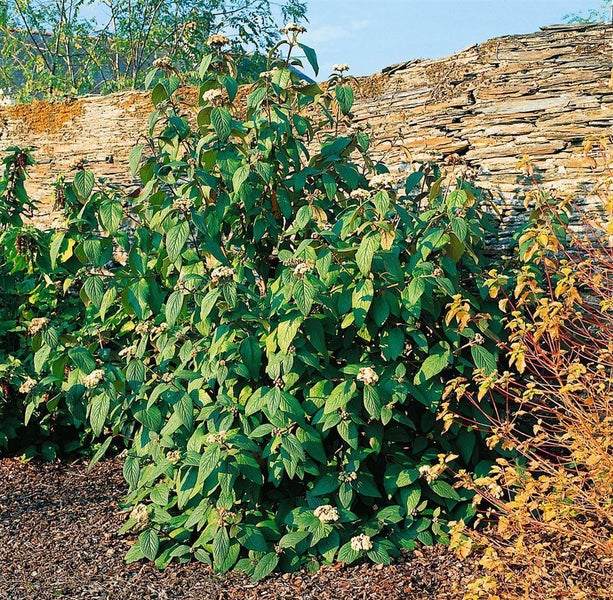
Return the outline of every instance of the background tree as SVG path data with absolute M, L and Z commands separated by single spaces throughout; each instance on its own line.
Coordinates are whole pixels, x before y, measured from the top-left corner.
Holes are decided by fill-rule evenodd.
M 277 41 L 279 21 L 299 20 L 305 17 L 306 5 L 300 0 L 282 0 L 278 3 L 266 0 L 3 0 L 0 4 L 0 88 L 10 88 L 15 98 L 25 100 L 55 95 L 107 92 L 142 86 L 145 73 L 157 56 L 168 56 L 184 70 L 189 69 L 201 52 L 205 41 L 211 34 L 222 31 L 231 37 L 235 53 L 258 56 Z

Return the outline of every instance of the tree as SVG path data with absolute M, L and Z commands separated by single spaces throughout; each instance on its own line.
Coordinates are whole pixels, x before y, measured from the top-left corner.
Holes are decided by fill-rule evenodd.
M 259 54 L 271 47 L 277 39 L 278 21 L 303 20 L 306 10 L 305 2 L 297 0 L 212 0 L 0 0 L 0 37 L 3 43 L 0 52 L 0 87 L 11 87 L 19 99 L 31 99 L 52 95 L 106 92 L 141 86 L 146 72 L 156 57 L 169 56 L 183 71 L 193 66 L 209 35 L 222 31 L 231 37 L 235 52 Z
M 613 22 L 613 0 L 607 0 L 600 3 L 600 8 L 589 8 L 587 11 L 583 10 L 577 13 L 572 13 L 565 15 L 564 19 L 570 23 L 587 23 L 606 22 L 608 21 Z

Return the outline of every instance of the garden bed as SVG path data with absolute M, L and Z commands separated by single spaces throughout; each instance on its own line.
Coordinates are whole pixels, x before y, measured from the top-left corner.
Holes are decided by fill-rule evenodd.
M 125 519 L 118 509 L 118 502 L 126 490 L 119 461 L 109 460 L 99 463 L 90 474 L 86 474 L 86 461 L 72 461 L 24 464 L 14 459 L 0 459 L 0 546 L 3 556 L 0 565 L 0 599 L 8 600 L 59 598 L 110 599 L 158 599 L 192 598 L 218 600 L 262 598 L 271 599 L 382 599 L 461 598 L 462 578 L 470 576 L 474 560 L 461 561 L 443 548 L 430 548 L 410 554 L 402 561 L 387 567 L 359 565 L 348 568 L 325 568 L 315 575 L 303 572 L 291 575 L 276 575 L 256 584 L 239 575 L 215 576 L 207 566 L 200 563 L 172 564 L 163 573 L 148 563 L 125 564 L 123 557 L 133 539 L 129 536 L 118 536 L 117 531 Z

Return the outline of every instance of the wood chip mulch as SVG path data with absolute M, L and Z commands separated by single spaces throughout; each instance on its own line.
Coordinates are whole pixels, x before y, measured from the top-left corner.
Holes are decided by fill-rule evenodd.
M 118 502 L 126 491 L 118 460 L 102 461 L 90 474 L 86 474 L 87 463 L 83 461 L 24 464 L 15 459 L 0 459 L 0 600 L 74 598 L 91 600 L 148 599 L 248 600 L 253 599 L 334 600 L 408 600 L 461 598 L 462 579 L 470 573 L 475 560 L 461 561 L 443 548 L 429 548 L 414 552 L 392 565 L 385 567 L 364 564 L 345 568 L 325 567 L 315 575 L 304 572 L 272 576 L 257 584 L 239 574 L 216 576 L 202 563 L 172 564 L 162 572 L 149 563 L 126 564 L 123 560 L 130 538 L 116 534 L 126 517 L 118 512 Z

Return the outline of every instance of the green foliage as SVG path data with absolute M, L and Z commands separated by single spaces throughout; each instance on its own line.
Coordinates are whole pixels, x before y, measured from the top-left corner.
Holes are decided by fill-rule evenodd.
M 296 58 L 270 65 L 250 91 L 245 108 L 232 104 L 237 88 L 233 59 L 218 50 L 201 61 L 200 109 L 195 126 L 175 101 L 176 80 L 166 74 L 154 88 L 149 143 L 133 150 L 129 165 L 142 181 L 141 195 L 127 206 L 118 192 L 97 186 L 90 173 L 80 170 L 59 197 L 66 221 L 48 237 L 38 276 L 61 316 L 32 339 L 28 361 L 37 362 L 42 380 L 58 393 L 53 410 L 72 417 L 75 429 L 103 444 L 96 459 L 116 440 L 125 439 L 130 447 L 123 471 L 130 488 L 125 505 L 132 508 L 124 529 L 140 533 L 127 560 L 149 559 L 159 566 L 193 557 L 212 564 L 217 573 L 239 568 L 260 579 L 275 569 L 290 570 L 364 558 L 386 564 L 403 548 L 446 540 L 447 521 L 472 518 L 471 492 L 452 487 L 448 469 L 473 468 L 487 458 L 479 433 L 436 421 L 446 378 L 494 367 L 500 322 L 475 280 L 486 264 L 483 241 L 492 224 L 480 207 L 483 196 L 461 180 L 450 190 L 435 165 L 425 165 L 402 185 L 368 156 L 368 135 L 351 129 L 352 82 L 337 73 L 326 88 L 302 82 L 289 67 L 302 65 Z M 42 423 L 50 407 L 28 394 L 25 409 Z M 299 30 L 287 31 L 287 56 L 291 57 Z M 315 67 L 315 53 L 300 46 Z M 466 407 L 467 416 L 475 419 L 479 411 Z M 9 333 L 24 342 L 16 326 Z

